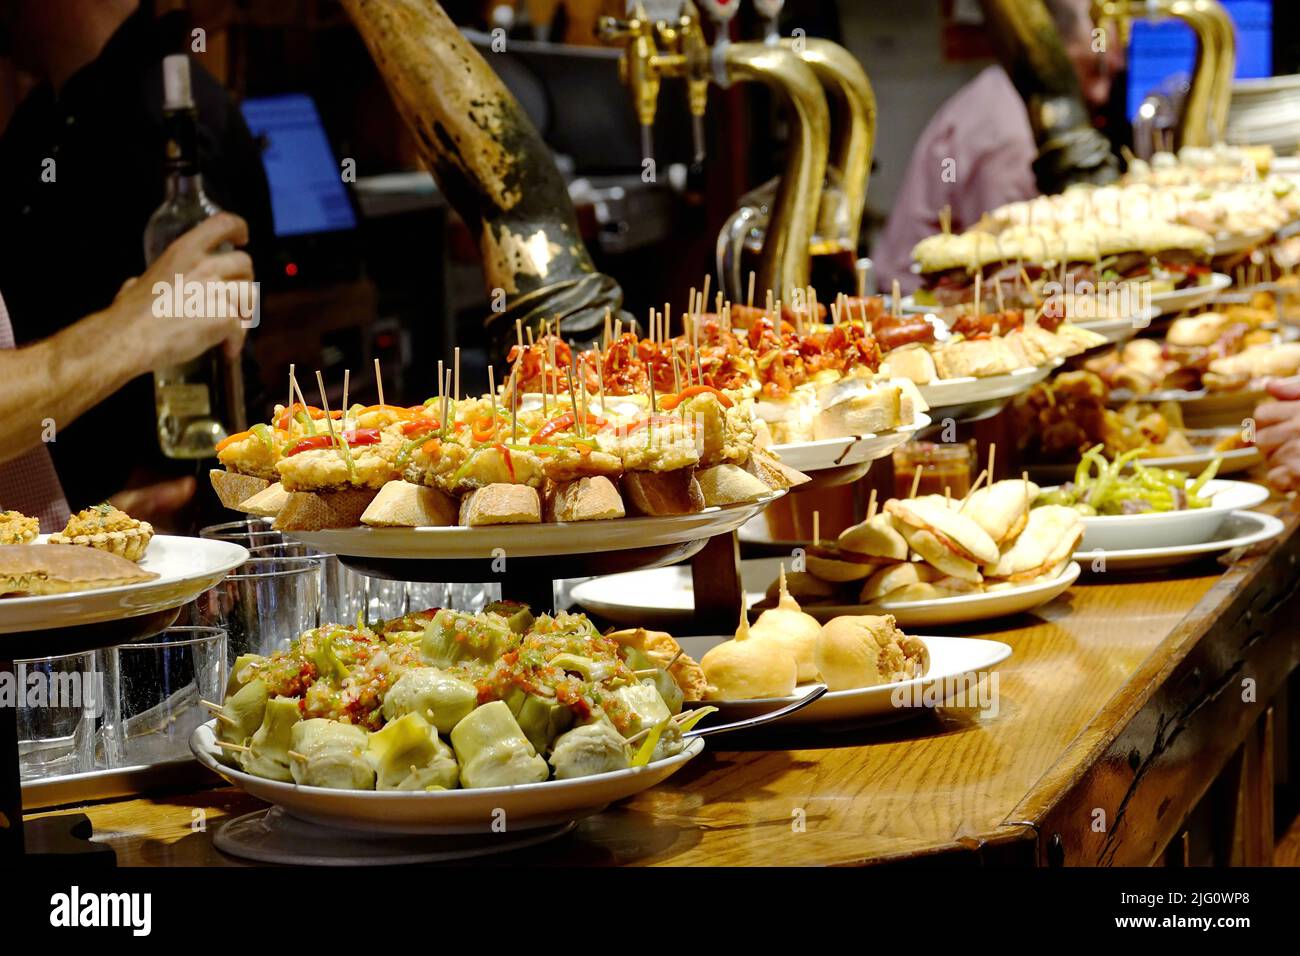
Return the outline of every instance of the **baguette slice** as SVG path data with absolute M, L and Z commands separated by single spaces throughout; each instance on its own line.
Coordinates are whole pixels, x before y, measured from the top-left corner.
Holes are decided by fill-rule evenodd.
M 734 464 L 723 464 L 698 471 L 696 477 L 702 492 L 706 506 L 722 506 L 753 501 L 769 493 L 770 489 L 763 481 Z
M 634 513 L 647 516 L 664 516 L 697 513 L 706 507 L 703 493 L 691 467 L 664 472 L 628 471 L 623 475 L 623 490 L 628 504 Z
M 470 492 L 461 499 L 459 516 L 460 524 L 473 527 L 507 524 L 540 523 L 542 519 L 541 499 L 537 489 L 527 485 L 494 483 Z
M 809 476 L 783 463 L 771 453 L 754 448 L 744 466 L 745 470 L 761 480 L 772 490 L 783 490 L 802 485 L 812 480 Z
M 223 506 L 232 510 L 240 510 L 240 504 L 266 488 L 272 483 L 266 479 L 245 475 L 220 469 L 211 469 L 210 480 L 213 488 Z
M 286 491 L 280 482 L 275 482 L 239 504 L 238 510 L 251 514 L 264 517 L 276 517 L 287 502 L 290 493 Z
M 625 517 L 623 500 L 613 482 L 606 476 L 587 476 L 554 485 L 545 497 L 545 521 L 566 521 L 603 520 Z
M 456 501 L 440 490 L 399 480 L 386 482 L 361 516 L 361 523 L 373 527 L 441 527 L 455 524 L 458 518 Z
M 292 531 L 310 531 L 357 526 L 363 513 L 376 495 L 375 491 L 368 489 L 347 489 L 342 491 L 324 492 L 291 492 L 272 526 L 277 530 Z

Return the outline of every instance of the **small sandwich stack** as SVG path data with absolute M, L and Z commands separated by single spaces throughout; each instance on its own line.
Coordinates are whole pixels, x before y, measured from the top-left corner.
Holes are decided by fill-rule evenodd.
M 1068 563 L 1084 532 L 1082 520 L 1074 509 L 1052 505 L 1032 507 L 1040 488 L 1026 479 L 1010 479 L 974 489 L 964 500 L 935 495 L 888 500 L 878 513 L 873 496 L 867 520 L 843 530 L 834 545 L 815 544 L 806 553 L 806 573 L 790 575 L 789 588 L 808 603 L 857 603 L 873 605 L 920 601 L 1000 589 L 1055 578 Z

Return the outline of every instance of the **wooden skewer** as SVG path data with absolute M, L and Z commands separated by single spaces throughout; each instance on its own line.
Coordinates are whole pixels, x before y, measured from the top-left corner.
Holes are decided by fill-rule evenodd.
M 379 403 L 381 406 L 385 404 L 385 400 L 383 386 L 380 360 L 376 356 L 374 363 Z
M 493 366 L 489 363 L 488 368 L 489 392 L 491 402 L 493 431 L 492 436 L 494 441 L 496 436 L 498 408 Z
M 460 388 L 460 347 L 455 347 L 453 353 L 453 367 L 454 371 L 453 388 L 451 394 L 451 400 L 453 404 L 458 401 L 461 393 Z
M 820 546 L 820 534 L 819 511 L 814 510 L 813 515 L 813 540 L 815 546 Z
M 309 758 L 305 755 L 299 752 L 291 750 L 287 750 L 286 752 L 290 758 L 302 762 L 308 762 Z
M 891 312 L 892 316 L 896 318 L 900 316 L 901 308 L 900 310 L 901 287 L 899 280 L 894 279 L 892 283 L 892 295 Z
M 909 495 L 909 498 L 916 498 L 922 474 L 925 466 L 918 464 L 915 471 Z
M 579 437 L 585 437 L 583 432 L 582 421 L 579 411 L 574 383 L 572 363 L 566 368 L 569 398 L 575 422 L 575 430 Z
M 511 372 L 510 389 L 510 399 L 512 434 L 512 444 L 518 444 L 517 415 L 518 404 L 517 387 L 518 365 Z
M 752 269 L 749 273 L 746 304 L 749 309 L 753 307 L 754 292 L 756 277 L 755 273 Z
M 870 521 L 875 517 L 878 508 L 877 493 L 877 489 L 872 488 L 870 494 L 867 511 L 866 521 Z
M 981 287 L 982 272 L 977 271 L 975 275 L 974 288 L 974 316 L 977 323 L 980 317 L 981 311 L 981 302 L 982 298 Z
M 696 313 L 697 316 L 703 313 L 709 298 L 711 283 L 711 273 L 706 273 L 704 278 L 700 300 L 700 306 Z
M 611 326 L 612 322 L 611 313 L 611 309 L 607 306 L 605 313 L 603 328 L 602 350 L 608 348 L 611 336 Z
M 346 424 L 349 407 L 348 401 L 350 386 L 350 369 L 345 368 L 342 408 L 341 428 L 346 428 Z
M 221 748 L 238 752 L 251 752 L 252 748 L 247 746 L 219 740 L 215 740 L 214 743 Z
M 994 482 L 995 478 L 995 467 L 994 469 L 996 450 L 996 443 L 991 441 L 989 449 L 989 457 L 988 472 L 990 485 Z
M 345 441 L 342 436 L 335 436 L 327 397 L 322 374 L 319 370 L 315 370 L 322 402 L 322 407 L 325 414 L 325 418 L 332 443 L 336 443 L 342 457 L 349 467 L 351 473 L 351 459 L 350 452 Z
M 288 400 L 285 408 L 288 415 L 288 431 L 292 431 L 293 416 L 291 410 L 294 403 L 295 383 L 295 364 L 290 362 L 289 369 L 289 391 Z

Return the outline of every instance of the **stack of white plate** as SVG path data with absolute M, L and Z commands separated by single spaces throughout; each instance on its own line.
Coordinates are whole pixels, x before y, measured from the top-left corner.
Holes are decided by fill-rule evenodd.
M 1300 143 L 1300 75 L 1288 75 L 1259 79 L 1241 80 L 1234 82 L 1225 141 L 1235 144 L 1268 145 L 1281 152 L 1293 152 Z

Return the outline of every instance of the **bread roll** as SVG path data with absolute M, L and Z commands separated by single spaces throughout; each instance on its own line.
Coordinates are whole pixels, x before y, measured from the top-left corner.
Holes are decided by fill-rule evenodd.
M 232 510 L 241 510 L 240 504 L 268 487 L 271 483 L 267 479 L 244 475 L 222 469 L 211 469 L 209 473 L 212 486 L 223 506 Z
M 794 658 L 797 666 L 797 679 L 800 683 L 817 681 L 818 674 L 814 660 L 815 645 L 822 627 L 816 619 L 804 612 L 788 590 L 784 565 L 782 565 L 778 585 L 779 600 L 776 607 L 763 611 L 750 629 L 750 639 L 765 638 L 779 646 L 786 648 Z
M 706 507 L 703 494 L 691 467 L 664 472 L 629 471 L 624 474 L 622 484 L 628 506 L 633 513 L 648 516 L 661 516 L 697 513 Z
M 839 616 L 826 623 L 816 644 L 815 661 L 823 680 L 832 691 L 867 687 L 909 679 L 924 675 L 929 665 L 928 650 L 922 642 L 899 631 L 892 615 L 874 616 Z
M 461 499 L 459 519 L 460 524 L 472 527 L 507 524 L 541 523 L 541 501 L 537 489 L 527 485 L 494 483 L 470 492 Z
M 441 527 L 456 524 L 458 515 L 456 501 L 440 490 L 395 479 L 385 484 L 361 516 L 360 523 L 374 527 Z
M 753 501 L 770 493 L 770 488 L 763 481 L 734 464 L 722 464 L 697 471 L 696 476 L 706 507 L 722 506 Z
M 745 616 L 742 611 L 741 623 L 734 638 L 712 648 L 699 661 L 710 686 L 706 700 L 738 700 L 787 697 L 793 695 L 798 679 L 798 665 L 794 657 L 785 647 L 760 637 L 751 637 Z
M 840 533 L 837 541 L 839 549 L 847 552 L 895 561 L 906 561 L 908 554 L 908 547 L 905 540 L 895 527 L 891 516 L 885 512 L 880 512 L 869 519 L 858 524 L 850 526 Z
M 555 485 L 545 496 L 546 521 L 569 521 L 602 520 L 625 517 L 625 510 L 622 498 L 612 481 L 604 476 L 582 477 Z

